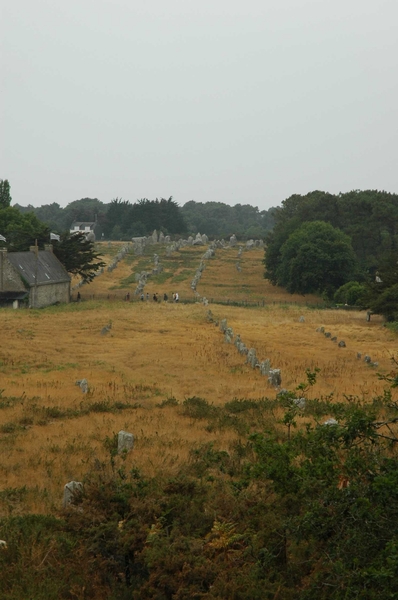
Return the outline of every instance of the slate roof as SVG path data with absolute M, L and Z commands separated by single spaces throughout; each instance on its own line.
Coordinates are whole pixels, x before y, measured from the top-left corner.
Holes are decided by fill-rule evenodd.
M 7 258 L 20 275 L 29 286 L 35 285 L 36 281 L 36 273 L 37 275 L 37 285 L 43 285 L 48 284 L 70 282 L 70 276 L 56 257 L 51 251 L 38 251 L 37 262 L 36 261 L 36 253 L 32 251 L 26 252 L 11 252 L 7 254 Z

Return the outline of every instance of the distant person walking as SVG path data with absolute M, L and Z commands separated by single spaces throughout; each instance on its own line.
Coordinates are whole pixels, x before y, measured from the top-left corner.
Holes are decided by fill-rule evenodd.
M 177 302 L 175 303 L 179 302 L 179 294 L 176 292 L 174 295 L 174 302 Z
M 81 300 L 81 295 L 79 291 L 77 294 L 77 302 L 80 302 Z
M 129 291 L 126 295 L 126 301 L 130 301 L 130 294 Z
M 168 297 L 167 293 L 164 293 L 163 298 L 164 302 L 168 302 Z
M 154 293 L 153 296 L 153 301 L 156 302 L 158 301 L 158 298 L 156 293 Z

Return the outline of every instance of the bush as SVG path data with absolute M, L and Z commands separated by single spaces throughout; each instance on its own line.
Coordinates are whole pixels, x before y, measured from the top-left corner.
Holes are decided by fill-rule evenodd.
M 338 304 L 346 304 L 350 306 L 364 306 L 366 290 L 365 286 L 355 281 L 350 281 L 339 288 L 334 295 L 334 301 Z

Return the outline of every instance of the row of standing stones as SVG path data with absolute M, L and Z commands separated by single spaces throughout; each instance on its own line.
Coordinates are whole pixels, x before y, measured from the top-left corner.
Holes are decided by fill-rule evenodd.
M 79 481 L 70 481 L 69 483 L 65 484 L 64 488 L 63 501 L 63 508 L 66 509 L 69 507 L 73 506 L 77 496 L 83 492 L 83 483 Z M 134 434 L 121 430 L 118 434 L 118 440 L 117 453 L 120 455 L 124 455 L 133 450 L 134 444 Z
M 121 248 L 112 261 L 107 267 L 107 272 L 111 272 L 117 267 L 118 263 L 124 259 L 126 255 L 130 253 L 132 246 L 130 242 Z M 88 282 L 82 279 L 77 284 L 73 286 L 73 289 L 77 289 L 88 283 Z M 105 272 L 103 267 L 94 273 L 94 278 L 100 276 Z M 108 242 L 108 246 L 111 247 L 111 242 Z
M 197 290 L 197 286 L 206 267 L 205 261 L 214 257 L 216 248 L 226 248 L 234 247 L 238 244 L 235 234 L 230 239 L 229 244 L 226 244 L 223 240 L 210 243 L 208 249 L 201 258 L 199 266 L 195 273 L 194 277 L 191 283 L 191 288 L 193 291 L 197 300 L 201 300 L 206 307 L 208 305 L 208 301 L 206 297 L 200 295 Z M 246 244 L 246 249 L 249 250 L 255 247 L 262 247 L 263 244 L 262 240 L 249 240 Z M 238 260 L 236 264 L 236 268 L 239 273 L 242 269 L 239 261 L 243 252 L 243 246 L 241 245 L 238 250 Z
M 253 369 L 258 368 L 260 372 L 263 376 L 267 376 L 269 383 L 279 390 L 277 396 L 282 396 L 288 391 L 280 389 L 282 379 L 280 369 L 272 369 L 271 364 L 269 359 L 260 362 L 257 357 L 255 348 L 247 348 L 241 338 L 240 334 L 236 334 L 235 339 L 233 329 L 227 325 L 227 319 L 223 319 L 219 322 L 214 319 L 212 311 L 209 309 L 207 313 L 207 321 L 215 324 L 224 335 L 225 343 L 234 344 L 240 354 L 246 355 L 246 363 L 250 365 Z M 83 488 L 82 482 L 72 481 L 65 485 L 63 505 L 65 507 L 73 503 L 73 498 L 75 494 L 81 492 Z M 132 450 L 134 445 L 134 438 L 133 434 L 121 430 L 118 435 L 118 454 Z M 76 385 L 79 386 L 83 393 L 87 393 L 89 388 L 87 379 L 76 380 Z M 291 399 L 293 403 L 300 410 L 305 410 L 305 397 Z M 318 327 L 316 331 L 324 334 L 326 338 L 337 343 L 337 337 L 332 337 L 331 333 L 326 331 L 324 327 Z M 364 362 L 374 367 L 378 366 L 378 362 L 372 362 L 370 356 L 364 355 Z M 331 418 L 324 422 L 324 425 L 336 425 L 339 423 L 335 419 Z M 111 322 L 101 330 L 102 336 L 111 330 Z M 341 340 L 337 345 L 342 348 L 346 347 L 345 341 Z M 302 315 L 298 321 L 303 324 L 306 320 Z M 358 360 L 362 358 L 362 354 L 358 352 L 357 356 Z M 213 254 L 209 254 L 206 258 L 210 258 Z
M 156 229 L 151 236 L 147 237 L 133 238 L 135 254 L 142 255 L 146 246 L 156 244 L 169 244 L 166 248 L 166 256 L 170 257 L 173 252 L 177 252 L 182 248 L 189 246 L 204 246 L 208 244 L 208 248 L 201 258 L 200 264 L 194 275 L 191 284 L 191 288 L 197 298 L 201 298 L 196 289 L 205 268 L 205 261 L 214 257 L 216 249 L 230 248 L 235 246 L 239 243 L 234 233 L 228 243 L 223 239 L 210 242 L 208 236 L 204 234 L 197 233 L 196 237 L 190 236 L 186 239 L 181 239 L 170 244 L 170 236 L 164 236 L 162 232 L 158 235 Z M 136 280 L 138 283 L 135 292 L 136 295 L 142 294 L 148 279 L 151 275 L 156 275 L 162 272 L 163 268 L 160 264 L 158 255 L 154 253 L 154 268 L 150 271 L 144 271 L 135 275 Z M 247 250 L 264 246 L 263 240 L 248 240 L 245 246 Z M 243 246 L 239 246 L 238 261 L 235 266 L 240 273 L 241 268 L 239 261 L 243 251 Z
M 316 332 L 322 333 L 326 339 L 330 339 L 332 342 L 337 343 L 337 336 L 332 336 L 332 334 L 324 329 L 326 328 L 322 326 L 317 328 Z M 378 367 L 378 362 L 373 362 L 369 355 L 364 355 L 364 362 L 372 367 Z M 346 344 L 344 340 L 340 340 L 337 345 L 341 348 L 345 348 Z M 357 352 L 356 356 L 358 360 L 362 359 L 362 352 Z M 300 321 L 302 318 L 304 321 L 304 317 L 300 317 Z
M 270 384 L 279 390 L 280 388 L 282 379 L 281 374 L 281 370 L 276 368 L 271 368 L 271 364 L 269 359 L 260 362 L 257 357 L 256 350 L 253 348 L 247 348 L 247 347 L 242 340 L 240 334 L 236 334 L 235 336 L 232 328 L 228 326 L 227 319 L 223 319 L 219 322 L 213 318 L 212 310 L 208 310 L 207 317 L 207 321 L 213 323 L 220 328 L 220 330 L 224 335 L 224 341 L 229 344 L 233 343 L 241 355 L 246 355 L 246 363 L 248 364 L 254 369 L 258 368 L 261 374 L 262 375 L 267 377 Z
M 238 333 L 234 343 L 240 353 L 247 355 L 247 363 L 254 368 L 259 368 L 262 375 L 266 375 L 273 386 L 279 389 L 281 382 L 281 374 L 280 369 L 271 369 L 270 363 L 268 359 L 260 363 L 257 359 L 255 348 L 247 349 L 241 340 Z M 208 248 L 201 258 L 200 264 L 191 283 L 191 288 L 195 293 L 197 297 L 201 298 L 196 289 L 197 285 L 206 266 L 205 261 L 214 257 L 216 248 L 236 247 L 238 241 L 234 234 L 230 239 L 229 244 L 222 240 L 218 240 L 210 243 Z M 145 245 L 170 243 L 170 237 L 160 232 L 159 237 L 155 229 L 152 236 L 133 239 L 135 254 L 142 255 Z M 138 283 L 134 294 L 142 294 L 149 276 L 161 273 L 163 268 L 159 260 L 159 256 L 155 253 L 153 257 L 154 266 L 151 272 L 145 271 L 136 274 L 135 278 Z M 180 240 L 174 243 L 166 249 L 167 256 L 185 246 L 202 246 L 208 243 L 208 237 L 204 234 L 197 233 L 196 239 L 191 236 L 186 240 Z M 83 491 L 83 483 L 78 481 L 71 481 L 64 486 L 63 508 L 73 505 L 74 497 Z M 134 440 L 133 434 L 121 430 L 118 435 L 118 454 L 133 450 Z M 113 271 L 121 260 L 129 253 L 131 248 L 129 244 L 122 248 L 108 267 L 108 271 Z M 233 330 L 227 327 L 226 318 L 221 322 L 220 329 L 224 332 L 226 343 L 231 343 L 233 338 Z M 263 247 L 263 240 L 250 240 L 245 243 L 248 250 L 257 247 Z M 75 382 L 85 394 L 89 391 L 88 381 L 84 378 Z M 111 330 L 112 324 L 110 323 L 102 328 L 101 335 L 106 335 Z M 243 251 L 243 246 L 240 246 L 238 252 L 238 261 L 236 265 L 237 271 L 241 271 L 239 260 Z M 301 409 L 303 399 L 296 400 Z M 203 303 L 207 306 L 208 300 L 203 297 Z M 84 282 L 79 282 L 76 287 L 80 287 Z M 103 274 L 103 269 L 100 270 L 97 275 Z M 209 309 L 208 318 L 211 314 Z

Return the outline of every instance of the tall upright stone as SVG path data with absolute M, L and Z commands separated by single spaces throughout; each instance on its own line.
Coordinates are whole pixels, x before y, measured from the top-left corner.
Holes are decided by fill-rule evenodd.
M 69 505 L 73 504 L 76 495 L 81 494 L 83 490 L 83 486 L 82 482 L 76 481 L 71 481 L 64 486 L 63 503 L 63 508 L 67 508 Z
M 124 452 L 128 452 L 133 449 L 134 443 L 134 435 L 123 430 L 121 430 L 118 434 L 118 454 L 120 454 Z

